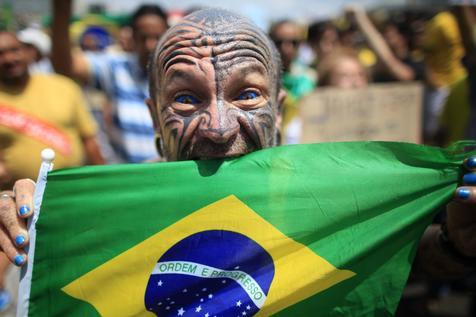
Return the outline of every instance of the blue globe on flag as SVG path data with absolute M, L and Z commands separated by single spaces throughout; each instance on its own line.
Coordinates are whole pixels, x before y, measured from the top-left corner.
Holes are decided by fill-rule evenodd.
M 220 230 L 210 230 L 193 234 L 177 243 L 164 253 L 155 266 L 149 279 L 145 294 L 145 306 L 147 310 L 154 313 L 158 316 L 201 316 L 205 317 L 222 316 L 254 316 L 263 306 L 275 273 L 273 260 L 266 250 L 257 243 L 246 236 L 236 232 Z

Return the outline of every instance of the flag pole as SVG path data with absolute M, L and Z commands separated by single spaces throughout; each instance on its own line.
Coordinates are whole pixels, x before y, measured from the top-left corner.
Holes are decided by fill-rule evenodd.
M 46 185 L 48 172 L 53 169 L 53 161 L 55 157 L 55 153 L 51 148 L 47 148 L 41 151 L 41 163 L 35 189 L 33 200 L 34 208 L 33 215 L 27 220 L 27 228 L 29 236 L 29 245 L 24 249 L 28 256 L 28 262 L 21 268 L 20 283 L 18 293 L 17 316 L 28 316 L 30 292 L 31 290 L 31 283 L 36 237 L 36 223 L 39 217 L 40 210 L 43 196 Z

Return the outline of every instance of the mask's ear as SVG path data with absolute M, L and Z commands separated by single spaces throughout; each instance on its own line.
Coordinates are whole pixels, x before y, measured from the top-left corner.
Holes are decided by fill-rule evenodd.
M 147 105 L 152 119 L 153 125 L 155 132 L 155 142 L 156 148 L 158 152 L 161 157 L 164 157 L 163 144 L 161 137 L 161 133 L 159 125 L 158 110 L 158 105 L 152 98 L 148 98 L 144 101 Z
M 157 106 L 158 106 L 155 101 L 151 98 L 146 98 L 145 102 L 148 107 L 152 120 L 154 129 L 157 131 L 160 131 L 159 127 L 158 118 L 158 113 Z
M 278 94 L 277 101 L 278 108 L 277 110 L 275 122 L 276 135 L 275 140 L 275 145 L 280 145 L 282 140 L 282 134 L 281 132 L 282 128 L 283 112 L 284 100 L 286 99 L 287 95 L 286 91 L 281 88 Z
M 276 128 L 278 129 L 282 128 L 281 127 L 283 115 L 283 110 L 284 102 L 287 96 L 287 92 L 283 89 L 281 88 L 278 94 L 277 100 L 278 106 L 278 111 L 276 115 Z

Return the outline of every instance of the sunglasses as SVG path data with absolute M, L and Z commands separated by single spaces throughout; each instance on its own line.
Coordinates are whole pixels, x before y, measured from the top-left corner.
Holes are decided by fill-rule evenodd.
M 288 43 L 293 45 L 294 47 L 298 47 L 301 42 L 300 40 L 296 39 L 276 39 L 274 40 L 273 40 L 276 46 L 279 47 L 283 44 L 288 44 Z

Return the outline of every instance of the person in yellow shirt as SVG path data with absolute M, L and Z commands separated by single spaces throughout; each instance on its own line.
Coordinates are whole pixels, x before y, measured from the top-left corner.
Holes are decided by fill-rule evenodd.
M 440 118 L 440 128 L 439 135 L 444 146 L 448 146 L 457 141 L 465 139 L 465 132 L 470 114 L 470 107 L 468 102 L 469 96 L 469 88 L 467 83 L 468 77 L 464 77 L 449 87 L 449 93 Z
M 465 53 L 457 22 L 453 14 L 449 11 L 443 11 L 434 16 L 426 25 L 423 41 L 424 56 L 426 65 L 427 79 L 426 77 L 427 87 L 425 94 L 424 109 L 424 133 L 427 140 L 431 140 L 436 134 L 438 127 L 438 121 L 444 104 L 448 95 L 448 91 L 449 87 L 466 76 L 466 72 L 461 62 Z
M 442 134 L 446 139 L 444 140 L 446 144 L 450 144 L 457 140 L 466 139 L 476 139 L 476 36 L 476 1 L 474 4 L 454 3 L 452 10 L 456 17 L 466 54 L 463 60 L 463 65 L 467 70 L 467 75 L 460 79 L 450 87 L 450 92 L 441 117 Z
M 40 165 L 39 156 L 30 157 L 27 152 L 38 152 L 47 147 L 54 149 L 57 154 L 56 164 L 58 168 L 82 165 L 85 163 L 85 153 L 89 163 L 102 165 L 103 161 L 96 142 L 96 126 L 88 110 L 84 104 L 80 89 L 70 80 L 60 75 L 51 75 L 29 74 L 25 57 L 21 44 L 13 34 L 6 32 L 0 32 L 0 148 L 6 168 L 10 175 L 11 180 L 2 179 L 4 184 L 25 177 L 35 179 Z
M 57 75 L 48 75 L 30 74 L 28 70 L 28 60 L 24 48 L 14 34 L 0 30 L 0 159 L 1 171 L 0 187 L 9 188 L 14 181 L 21 178 L 36 179 L 40 164 L 40 155 L 31 155 L 31 153 L 40 153 L 42 149 L 49 147 L 55 150 L 57 157 L 54 165 L 59 168 L 81 165 L 85 163 L 84 157 L 85 153 L 89 163 L 94 164 L 100 164 L 104 162 L 95 138 L 96 132 L 96 127 L 90 113 L 83 103 L 80 90 L 70 79 Z M 8 307 L 9 294 L 4 290 L 4 276 L 9 263 L 5 256 L 0 254 L 0 312 Z
M 446 87 L 455 83 L 465 76 L 466 72 L 461 62 L 465 52 L 460 33 L 456 19 L 452 13 L 448 11 L 443 11 L 432 18 L 428 23 L 425 30 L 424 39 L 424 49 L 425 59 L 428 69 L 428 76 L 427 80 L 430 86 L 437 88 Z

